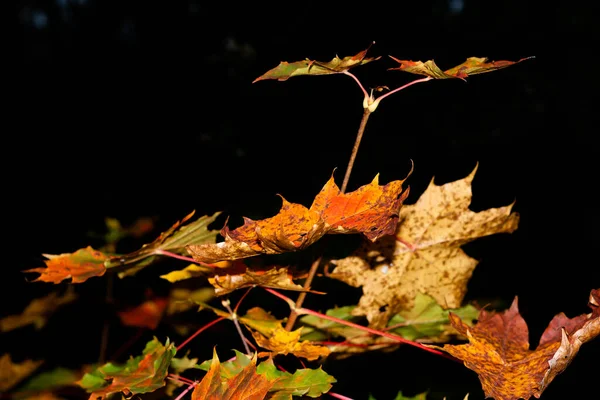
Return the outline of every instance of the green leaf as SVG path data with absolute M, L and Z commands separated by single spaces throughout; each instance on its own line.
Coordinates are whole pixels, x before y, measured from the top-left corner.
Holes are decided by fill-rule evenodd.
M 419 292 L 415 298 L 413 309 L 401 312 L 393 316 L 388 323 L 388 328 L 395 327 L 389 330 L 411 341 L 418 339 L 425 339 L 429 342 L 446 342 L 453 335 L 458 335 L 458 332 L 450 325 L 449 316 L 449 312 L 455 313 L 464 321 L 470 324 L 479 316 L 479 310 L 470 304 L 457 309 L 451 309 L 445 310 L 431 297 Z
M 271 336 L 274 330 L 282 326 L 282 320 L 278 320 L 266 311 L 259 307 L 254 307 L 249 309 L 244 316 L 239 318 L 239 321 L 250 328 L 261 333 L 266 336 Z
M 30 392 L 49 391 L 64 386 L 75 385 L 77 380 L 81 378 L 81 373 L 62 367 L 58 367 L 49 371 L 38 374 L 27 381 L 26 384 L 19 388 L 19 392 Z
M 189 369 L 199 368 L 198 364 L 198 358 L 188 358 L 189 351 L 184 357 L 180 358 L 171 358 L 170 368 L 175 372 L 179 374 Z
M 274 398 L 279 399 L 291 399 L 292 396 L 306 396 L 316 398 L 329 391 L 336 379 L 328 374 L 320 368 L 314 369 L 300 369 L 295 371 L 294 374 L 277 370 L 271 358 L 259 364 L 257 368 L 258 373 L 265 376 L 269 381 L 276 380 L 270 390 L 276 393 L 271 395 L 270 399 Z
M 416 395 L 412 397 L 403 396 L 401 390 L 397 395 L 394 400 L 425 400 L 427 395 L 427 392 L 422 393 Z M 375 400 L 375 398 L 371 395 L 370 394 L 369 399 L 370 400 Z
M 310 315 L 300 317 L 299 322 L 304 325 L 302 340 L 319 341 L 325 340 L 331 337 L 341 336 L 346 338 L 350 338 L 358 336 L 364 336 L 365 332 L 358 329 L 346 326 L 335 322 Z M 326 315 L 331 316 L 348 321 L 354 321 L 359 318 L 352 315 L 352 310 L 357 306 L 345 306 L 332 309 L 326 311 Z
M 113 257 L 105 263 L 106 269 L 116 268 L 120 270 L 119 277 L 132 275 L 153 262 L 156 256 L 161 254 L 161 251 L 165 251 L 178 254 L 187 254 L 184 246 L 191 245 L 196 245 L 206 243 L 215 243 L 218 230 L 208 230 L 208 226 L 217 218 L 220 212 L 216 212 L 211 216 L 204 216 L 191 223 L 184 225 L 194 215 L 194 211 L 181 220 L 177 222 L 152 242 L 144 245 L 139 250 L 123 255 Z
M 310 75 L 326 75 L 342 73 L 354 67 L 362 65 L 378 59 L 381 57 L 371 58 L 365 58 L 370 46 L 369 47 L 353 56 L 348 56 L 341 59 L 336 55 L 331 61 L 327 62 L 316 61 L 307 59 L 300 61 L 290 63 L 283 61 L 276 67 L 268 71 L 264 74 L 254 80 L 253 83 L 257 82 L 261 80 L 274 79 L 284 81 L 293 76 Z
M 83 378 L 76 383 L 91 394 L 90 399 L 97 398 L 104 398 L 112 393 L 123 392 L 127 394 L 135 394 L 151 392 L 165 385 L 165 381 L 170 363 L 176 352 L 175 346 L 167 339 L 164 346 L 156 337 L 147 343 L 141 356 L 132 357 L 123 365 L 108 363 L 83 376 Z

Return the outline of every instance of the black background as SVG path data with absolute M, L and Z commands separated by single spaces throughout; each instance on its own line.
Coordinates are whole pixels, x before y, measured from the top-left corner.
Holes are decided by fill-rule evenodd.
M 140 216 L 156 216 L 159 232 L 195 209 L 200 216 L 222 210 L 233 226 L 241 225 L 241 217 L 264 218 L 276 214 L 282 201 L 275 194 L 308 206 L 335 169 L 336 182 L 341 183 L 362 111 L 362 95 L 356 84 L 347 76 L 299 77 L 283 82 L 251 82 L 281 61 L 323 60 L 355 54 L 375 42 L 368 54 L 383 59 L 353 70 L 366 87 L 397 87 L 418 77 L 385 69 L 397 66 L 387 55 L 410 60 L 434 60 L 443 70 L 474 56 L 507 61 L 535 55 L 536 58 L 499 71 L 458 80 L 421 83 L 384 100 L 369 121 L 349 186 L 352 191 L 379 175 L 381 184 L 405 177 L 414 161 L 408 204 L 415 202 L 434 175 L 437 185 L 465 177 L 479 163 L 473 186 L 473 211 L 502 206 L 516 199 L 515 210 L 521 214 L 520 228 L 513 234 L 485 237 L 465 247 L 468 253 L 480 261 L 469 284 L 467 299 L 495 299 L 508 304 L 518 295 L 521 312 L 529 325 L 532 349 L 552 316 L 562 311 L 571 317 L 586 312 L 589 290 L 600 287 L 596 196 L 595 93 L 598 89 L 597 56 L 592 50 L 599 37 L 591 7 L 577 2 L 551 3 L 516 1 L 490 2 L 464 1 L 463 8 L 455 11 L 447 1 L 342 3 L 266 3 L 102 1 L 98 0 L 43 2 L 21 0 L 16 8 L 14 40 L 21 52 L 7 64 L 14 67 L 5 77 L 4 182 L 7 256 L 2 292 L 3 316 L 20 312 L 30 300 L 55 289 L 54 285 L 27 282 L 22 270 L 43 265 L 41 254 L 59 254 L 97 243 L 86 234 L 103 230 L 104 216 L 116 217 L 126 225 Z M 431 355 L 403 348 L 396 353 L 357 357 L 325 367 L 339 379 L 333 391 L 361 400 L 371 392 L 379 399 L 392 398 L 399 389 L 410 395 L 431 388 L 433 396 L 461 399 L 468 390 L 471 400 L 484 398 L 473 372 Z M 102 304 L 104 280 L 95 277 L 76 288 L 89 303 L 60 313 L 43 332 L 27 328 L 5 335 L 4 347 L 18 358 L 46 358 L 49 365 L 78 365 L 95 361 L 105 309 Z M 570 367 L 549 386 L 542 399 L 593 398 L 593 365 L 600 355 L 600 342 L 586 343 Z M 173 267 L 158 265 L 126 291 L 134 302 L 147 284 L 160 284 L 149 278 Z M 360 294 L 326 281 L 318 288 L 335 296 L 335 305 Z M 194 352 L 211 347 L 197 343 Z M 135 251 L 138 242 L 121 251 Z M 140 351 L 143 340 L 129 351 Z

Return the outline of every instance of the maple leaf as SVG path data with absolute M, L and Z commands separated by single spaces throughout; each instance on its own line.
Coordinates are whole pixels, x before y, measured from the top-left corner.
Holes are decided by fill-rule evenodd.
M 467 305 L 459 308 L 445 310 L 430 296 L 420 293 L 418 293 L 414 301 L 414 307 L 410 310 L 403 310 L 392 317 L 388 323 L 387 330 L 397 334 L 408 340 L 432 343 L 435 342 L 448 342 L 452 336 L 456 336 L 458 333 L 450 324 L 449 313 L 451 312 L 456 315 L 469 325 L 472 325 L 474 320 L 478 318 L 480 310 L 471 305 Z
M 336 379 L 325 372 L 320 367 L 316 369 L 298 369 L 292 374 L 288 372 L 278 370 L 275 366 L 271 358 L 261 362 L 257 368 L 258 373 L 265 376 L 274 383 L 270 390 L 269 400 L 291 400 L 293 396 L 305 396 L 317 398 L 330 390 Z
M 124 270 L 118 274 L 120 278 L 134 274 L 154 261 L 155 257 L 161 254 L 162 250 L 178 254 L 186 253 L 185 246 L 214 242 L 219 231 L 212 230 L 208 230 L 208 226 L 221 214 L 217 212 L 210 216 L 205 215 L 190 223 L 186 223 L 194 216 L 195 212 L 194 210 L 180 221 L 178 221 L 174 224 L 166 231 L 161 233 L 157 239 L 150 243 L 144 245 L 138 250 L 124 255 L 114 256 L 106 263 L 106 268 L 118 268 Z
M 426 400 L 427 396 L 427 392 L 421 393 L 414 396 L 408 397 L 403 395 L 401 391 L 395 396 L 394 400 Z M 370 395 L 368 400 L 377 400 L 371 395 Z
M 141 356 L 132 357 L 123 365 L 118 365 L 111 363 L 107 363 L 91 372 L 85 374 L 77 384 L 91 393 L 90 399 L 104 399 L 112 393 L 122 392 L 128 395 L 151 392 L 165 385 L 165 379 L 167 375 L 169 365 L 176 352 L 175 346 L 167 339 L 164 346 L 156 337 L 147 343 Z
M 73 253 L 65 253 L 58 255 L 43 254 L 49 260 L 45 261 L 46 267 L 34 268 L 22 272 L 36 272 L 41 275 L 32 281 L 40 281 L 49 282 L 57 284 L 66 279 L 71 279 L 71 283 L 81 283 L 92 277 L 102 276 L 106 271 L 105 262 L 110 259 L 110 256 L 88 246 L 88 247 L 80 249 Z
M 426 62 L 406 60 L 401 60 L 394 57 L 390 56 L 394 61 L 401 63 L 399 67 L 388 69 L 391 70 L 398 70 L 415 74 L 428 76 L 434 79 L 450 79 L 455 78 L 464 79 L 469 76 L 493 71 L 507 67 L 535 57 L 529 57 L 523 58 L 517 61 L 505 61 L 507 60 L 487 62 L 487 58 L 469 57 L 465 62 L 450 69 L 443 71 L 437 66 L 433 60 L 426 61 Z
M 36 375 L 31 378 L 29 378 L 25 384 L 19 387 L 18 391 L 14 393 L 13 397 L 20 399 L 29 398 L 44 399 L 51 395 L 51 391 L 62 387 L 75 385 L 77 380 L 81 379 L 82 372 L 72 370 L 62 367 L 58 367 L 53 369 Z
M 365 58 L 370 46 L 369 47 L 353 56 L 349 56 L 342 59 L 336 55 L 330 62 L 323 62 L 306 59 L 306 60 L 294 62 L 290 63 L 283 61 L 276 67 L 268 71 L 254 80 L 253 83 L 257 82 L 261 80 L 274 79 L 284 81 L 294 76 L 309 75 L 326 75 L 342 73 L 354 67 L 366 64 L 372 61 L 380 59 L 380 57 L 372 58 Z
M 287 268 L 275 268 L 265 271 L 255 271 L 248 269 L 242 274 L 220 276 L 216 275 L 208 279 L 209 283 L 215 287 L 215 295 L 220 296 L 230 293 L 238 289 L 246 287 L 252 287 L 259 286 L 280 289 L 299 291 L 308 291 L 300 285 L 294 283 L 291 275 L 287 273 Z
M 308 360 L 315 360 L 322 356 L 326 357 L 330 354 L 330 350 L 324 346 L 314 344 L 309 341 L 300 341 L 302 327 L 294 331 L 288 331 L 278 326 L 268 338 L 257 331 L 252 331 L 253 336 L 259 346 L 269 350 L 277 354 L 293 354 L 298 357 L 302 357 Z
M 233 260 L 263 254 L 277 254 L 305 249 L 326 234 L 342 234 L 361 233 L 373 242 L 382 236 L 392 234 L 398 222 L 398 213 L 403 201 L 408 194 L 408 190 L 402 192 L 402 180 L 393 181 L 383 186 L 378 185 L 378 174 L 372 182 L 351 193 L 341 193 L 332 176 L 316 197 L 310 209 L 302 205 L 289 202 L 282 197 L 283 203 L 281 210 L 276 216 L 255 222 L 247 217 L 243 226 L 230 231 L 226 226 L 220 231 L 225 241 L 218 243 L 187 246 L 187 250 L 196 261 L 208 263 L 226 260 Z
M 213 357 L 209 371 L 195 388 L 192 394 L 192 400 L 232 400 L 236 399 L 261 400 L 265 398 L 273 383 L 264 376 L 256 373 L 256 353 L 249 364 L 238 373 L 231 377 L 223 384 L 221 376 L 221 366 L 215 349 L 213 351 Z
M 117 313 L 123 325 L 128 326 L 146 328 L 153 330 L 157 327 L 169 302 L 169 298 L 165 297 L 157 297 L 159 298 L 149 299 L 145 301 L 137 306 L 121 311 Z
M 72 287 L 69 287 L 66 292 L 62 295 L 56 292 L 53 292 L 44 297 L 35 299 L 31 301 L 21 314 L 7 316 L 0 319 L 0 332 L 7 332 L 30 324 L 34 325 L 35 329 L 41 329 L 46 323 L 49 317 L 60 307 L 66 304 L 73 302 L 77 297 Z
M 7 391 L 32 374 L 43 362 L 43 361 L 24 360 L 22 363 L 14 363 L 9 353 L 4 353 L 0 359 L 0 392 L 5 392 Z
M 585 314 L 569 319 L 562 313 L 556 315 L 545 330 L 535 351 L 529 349 L 528 326 L 518 311 L 518 300 L 516 296 L 509 310 L 499 313 L 481 311 L 478 323 L 472 328 L 462 322 L 458 316 L 450 314 L 451 322 L 456 329 L 468 338 L 469 343 L 461 345 L 444 345 L 441 349 L 464 361 L 465 366 L 478 374 L 486 397 L 492 397 L 497 400 L 517 400 L 521 398 L 527 400 L 533 396 L 539 398 L 550 382 L 568 366 L 580 349 L 581 345 L 600 335 L 600 289 L 591 290 L 589 305 L 593 310 L 591 314 Z
M 356 287 L 362 286 L 363 294 L 358 305 L 352 312 L 356 315 L 366 315 L 372 327 L 380 328 L 385 326 L 390 317 L 402 310 L 411 310 L 418 291 L 429 295 L 445 308 L 459 308 L 466 293 L 466 286 L 478 261 L 466 255 L 460 246 L 477 238 L 498 233 L 511 233 L 518 227 L 519 215 L 511 212 L 513 204 L 503 207 L 474 212 L 468 209 L 472 195 L 471 185 L 477 166 L 465 179 L 438 186 L 432 180 L 428 187 L 415 204 L 403 206 L 400 212 L 400 221 L 395 236 L 385 238 L 376 243 L 367 243 L 349 257 L 332 261 L 336 268 L 328 275 Z
M 216 268 L 229 269 L 232 265 L 232 263 L 228 261 L 221 261 L 223 262 L 212 263 L 211 266 L 207 266 L 194 264 L 191 264 L 181 270 L 172 271 L 159 277 L 167 280 L 172 283 L 178 282 L 178 281 L 200 277 L 203 277 L 210 274 L 214 274 Z

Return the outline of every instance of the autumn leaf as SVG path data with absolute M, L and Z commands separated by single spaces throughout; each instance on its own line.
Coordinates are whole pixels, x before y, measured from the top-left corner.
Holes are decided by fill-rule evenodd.
M 404 396 L 401 391 L 395 396 L 394 400 L 426 400 L 427 396 L 427 392 L 421 393 L 414 396 L 408 397 L 409 396 Z M 376 400 L 373 396 L 369 396 L 369 400 Z
M 432 343 L 448 342 L 452 336 L 456 336 L 459 333 L 450 325 L 449 313 L 451 312 L 456 315 L 468 325 L 471 326 L 478 317 L 480 310 L 470 304 L 460 308 L 444 310 L 431 296 L 420 293 L 418 293 L 414 301 L 414 307 L 410 310 L 402 310 L 391 318 L 386 329 L 388 331 L 399 335 L 408 340 Z
M 69 287 L 65 293 L 61 295 L 57 292 L 53 292 L 44 297 L 32 300 L 21 314 L 7 316 L 0 319 L 0 332 L 7 332 L 33 323 L 35 329 L 41 329 L 46 323 L 48 319 L 57 309 L 66 304 L 73 302 L 77 297 L 72 287 Z
M 245 273 L 236 275 L 226 275 L 222 276 L 216 275 L 208 279 L 209 283 L 215 287 L 215 295 L 220 296 L 230 293 L 241 288 L 259 286 L 280 289 L 299 291 L 307 291 L 302 286 L 294 283 L 291 276 L 287 271 L 287 268 L 283 267 L 281 268 L 274 268 L 264 271 L 255 271 L 247 269 Z
M 230 231 L 226 226 L 220 231 L 225 241 L 218 243 L 187 246 L 187 250 L 196 261 L 208 263 L 226 260 L 233 260 L 263 254 L 276 254 L 301 250 L 309 246 L 326 234 L 338 233 L 343 234 L 361 233 L 372 241 L 393 233 L 398 222 L 398 213 L 403 201 L 408 194 L 408 190 L 402 192 L 402 180 L 393 181 L 383 186 L 378 185 L 378 176 L 370 183 L 351 193 L 341 193 L 332 176 L 316 197 L 310 208 L 283 200 L 282 208 L 276 216 L 255 222 L 247 217 L 243 226 Z
M 239 372 L 222 383 L 220 363 L 215 349 L 213 351 L 213 358 L 210 369 L 199 384 L 195 388 L 192 394 L 192 400 L 236 400 L 240 399 L 251 400 L 263 400 L 273 384 L 263 375 L 256 374 L 256 353 L 249 364 Z
M 6 353 L 0 357 L 0 392 L 5 392 L 15 386 L 24 379 L 31 375 L 44 361 L 23 360 L 25 361 L 18 363 L 13 362 L 10 354 Z
M 272 359 L 268 359 L 260 363 L 257 369 L 258 373 L 267 377 L 271 381 L 275 381 L 270 390 L 269 400 L 291 400 L 293 396 L 307 396 L 313 398 L 317 398 L 329 391 L 336 379 L 325 372 L 320 367 L 316 369 L 298 369 L 292 374 L 288 372 L 278 370 L 275 366 Z
M 591 290 L 589 305 L 593 311 L 589 314 L 585 314 L 569 319 L 562 313 L 555 316 L 543 333 L 536 350 L 529 350 L 528 326 L 518 311 L 518 300 L 516 296 L 509 310 L 499 313 L 482 311 L 478 323 L 471 327 L 461 321 L 458 316 L 450 313 L 451 323 L 456 329 L 468 338 L 469 343 L 461 345 L 444 345 L 441 349 L 464 361 L 465 366 L 477 373 L 486 396 L 499 400 L 508 400 L 529 399 L 533 396 L 539 398 L 550 382 L 568 366 L 580 349 L 581 345 L 600 335 L 600 289 Z
M 169 303 L 169 298 L 165 297 L 158 297 L 153 299 L 149 299 L 137 306 L 121 311 L 117 313 L 123 325 L 135 327 L 146 328 L 153 330 L 156 329 L 162 318 L 163 314 Z
M 403 310 L 410 310 L 414 305 L 414 299 L 419 292 L 429 295 L 446 309 L 460 307 L 466 291 L 466 286 L 478 261 L 466 255 L 460 246 L 477 238 L 498 233 L 511 233 L 518 227 L 519 215 L 511 212 L 512 205 L 475 212 L 468 209 L 472 195 L 471 186 L 477 167 L 464 179 L 438 186 L 431 181 L 428 187 L 415 204 L 403 206 L 400 212 L 400 222 L 394 236 L 386 237 L 376 243 L 366 243 L 352 255 L 343 259 L 332 261 L 336 268 L 328 275 L 356 287 L 362 286 L 363 294 L 358 305 L 353 311 L 354 315 L 366 315 L 371 327 L 383 328 L 392 316 Z
M 488 58 L 469 57 L 465 62 L 450 69 L 443 71 L 431 60 L 424 62 L 419 61 L 401 60 L 391 56 L 389 57 L 401 65 L 398 67 L 388 69 L 391 70 L 398 70 L 415 74 L 428 76 L 434 79 L 448 79 L 455 78 L 464 79 L 469 76 L 498 70 L 535 57 L 529 57 L 523 58 L 517 61 L 495 61 L 487 62 Z
M 282 324 L 282 320 L 279 320 L 263 309 L 259 307 L 253 307 L 248 309 L 245 315 L 239 318 L 239 321 L 249 328 L 259 332 L 265 336 L 271 336 L 276 329 L 281 328 Z
M 257 331 L 252 331 L 253 336 L 259 346 L 269 350 L 277 354 L 293 354 L 298 357 L 302 357 L 308 360 L 315 360 L 322 356 L 326 357 L 331 353 L 327 347 L 313 344 L 309 341 L 300 341 L 302 327 L 294 331 L 289 332 L 281 327 L 279 327 L 272 332 L 271 336 L 267 337 Z
M 22 272 L 36 272 L 41 275 L 32 281 L 40 281 L 49 282 L 57 284 L 67 279 L 71 279 L 71 283 L 81 283 L 92 277 L 98 277 L 103 275 L 106 271 L 105 262 L 110 259 L 110 256 L 88 246 L 89 247 L 80 249 L 73 253 L 66 253 L 58 255 L 43 254 L 49 260 L 45 261 L 46 267 L 34 268 Z
M 325 372 L 320 368 L 314 369 L 298 369 L 293 374 L 276 368 L 271 358 L 259 363 L 255 371 L 260 375 L 264 376 L 268 381 L 273 383 L 269 390 L 268 399 L 291 400 L 293 396 L 306 396 L 315 398 L 329 391 L 336 380 Z M 234 349 L 235 356 L 232 360 L 220 364 L 220 372 L 221 382 L 225 382 L 241 372 L 245 368 L 253 363 L 253 359 Z M 198 367 L 205 371 L 210 371 L 212 366 L 213 360 L 207 360 Z
M 340 58 L 336 55 L 330 62 L 323 62 L 306 59 L 306 60 L 294 62 L 290 63 L 283 61 L 276 67 L 268 71 L 264 74 L 254 80 L 253 83 L 257 82 L 261 80 L 274 79 L 284 81 L 294 76 L 309 75 L 326 75 L 342 73 L 354 67 L 366 64 L 372 61 L 380 59 L 380 57 L 372 58 L 365 58 L 370 47 L 352 56 Z
M 156 338 L 146 344 L 141 356 L 132 357 L 123 365 L 117 365 L 110 362 L 84 375 L 82 379 L 77 382 L 79 386 L 91 393 L 90 399 L 104 399 L 112 393 L 122 392 L 126 394 L 138 394 L 151 392 L 164 386 L 170 363 L 176 352 L 175 346 L 167 338 L 165 346 Z
M 209 266 L 193 264 L 188 265 L 188 266 L 181 270 L 172 271 L 159 277 L 167 280 L 172 283 L 174 283 L 183 280 L 201 277 L 214 274 L 216 268 L 220 268 L 227 269 L 231 267 L 231 262 L 227 261 L 223 261 L 221 262 L 213 263 Z
M 83 372 L 76 371 L 62 367 L 58 367 L 53 369 L 36 375 L 28 379 L 24 385 L 20 386 L 17 392 L 12 396 L 15 398 L 22 398 L 23 395 L 27 398 L 32 398 L 34 393 L 38 396 L 41 394 L 45 394 L 51 391 L 62 387 L 75 385 L 77 381 L 81 378 Z
M 161 255 L 163 251 L 179 254 L 183 254 L 186 252 L 185 247 L 189 245 L 195 245 L 215 242 L 218 232 L 213 230 L 208 230 L 208 226 L 221 214 L 218 211 L 211 216 L 202 216 L 192 223 L 187 223 L 193 216 L 195 212 L 193 210 L 191 213 L 173 225 L 166 231 L 161 233 L 157 239 L 150 243 L 144 245 L 139 250 L 126 254 L 118 256 L 114 256 L 106 263 L 106 268 L 114 268 L 118 267 L 122 271 L 118 274 L 121 278 L 125 276 L 133 275 L 141 269 L 153 262 L 157 255 Z

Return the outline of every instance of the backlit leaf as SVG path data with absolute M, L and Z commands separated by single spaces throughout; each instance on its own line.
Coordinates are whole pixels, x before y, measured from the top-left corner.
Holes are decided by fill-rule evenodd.
M 355 287 L 362 286 L 363 294 L 358 305 L 353 311 L 354 315 L 366 315 L 372 327 L 383 328 L 392 316 L 403 310 L 413 309 L 415 296 L 420 292 L 431 296 L 445 309 L 460 307 L 466 291 L 468 282 L 478 261 L 464 254 L 460 246 L 480 237 L 500 233 L 510 233 L 518 228 L 519 215 L 511 212 L 513 204 L 507 206 L 476 212 L 469 210 L 472 194 L 471 184 L 477 167 L 466 178 L 439 186 L 432 182 L 414 205 L 404 205 L 400 211 L 400 222 L 394 236 L 384 238 L 376 243 L 367 242 L 351 256 L 333 262 L 336 266 L 329 276 L 343 281 Z
M 208 372 L 194 390 L 192 394 L 192 400 L 261 400 L 265 398 L 273 383 L 264 376 L 256 373 L 256 354 L 245 367 L 230 377 L 222 381 L 221 366 L 215 349 L 213 352 L 213 358 Z
M 66 253 L 58 255 L 43 254 L 49 260 L 45 261 L 46 267 L 34 268 L 22 272 L 36 272 L 41 274 L 33 281 L 40 281 L 49 282 L 57 284 L 67 279 L 71 279 L 71 283 L 81 283 L 92 277 L 102 276 L 106 271 L 105 262 L 110 259 L 110 256 L 94 249 L 90 246 L 83 248 L 73 253 Z
M 293 396 L 307 396 L 312 398 L 316 398 L 328 392 L 336 381 L 336 379 L 328 374 L 320 368 L 314 369 L 298 369 L 293 374 L 278 370 L 273 363 L 272 359 L 268 359 L 260 363 L 257 369 L 258 373 L 265 376 L 270 380 L 275 381 L 270 390 L 270 394 L 269 399 L 287 400 L 291 400 Z
M 302 286 L 294 283 L 291 276 L 287 271 L 287 268 L 273 268 L 266 271 L 255 271 L 247 269 L 245 273 L 236 275 L 223 275 L 225 276 L 216 275 L 208 279 L 209 283 L 214 286 L 216 295 L 221 296 L 232 292 L 241 288 L 259 286 L 281 289 L 299 291 L 306 291 Z
M 290 332 L 280 327 L 274 330 L 271 335 L 267 337 L 260 333 L 255 331 L 252 332 L 254 338 L 259 346 L 269 350 L 277 354 L 293 354 L 298 357 L 302 357 L 308 360 L 315 360 L 322 356 L 326 357 L 331 353 L 327 347 L 313 344 L 309 341 L 300 341 L 302 328 Z
M 443 71 L 431 60 L 424 62 L 419 61 L 401 60 L 394 57 L 390 56 L 394 61 L 401 63 L 399 67 L 388 69 L 391 70 L 398 70 L 415 74 L 424 75 L 436 79 L 448 79 L 455 78 L 464 79 L 469 76 L 498 70 L 532 58 L 530 57 L 523 58 L 517 61 L 495 61 L 487 62 L 487 58 L 469 57 L 465 62 L 447 70 Z
M 591 290 L 589 305 L 592 309 L 592 313 L 582 315 L 569 319 L 562 313 L 555 316 L 544 332 L 536 350 L 529 350 L 529 334 L 527 324 L 519 313 L 516 296 L 509 310 L 499 313 L 482 311 L 478 322 L 471 328 L 457 316 L 450 313 L 451 323 L 456 329 L 468 338 L 469 343 L 462 345 L 444 345 L 443 350 L 464 361 L 465 366 L 477 373 L 486 396 L 499 400 L 517 400 L 521 398 L 527 400 L 532 396 L 539 398 L 550 382 L 568 366 L 580 349 L 581 345 L 600 335 L 600 289 Z
M 170 363 L 176 352 L 175 346 L 167 338 L 165 346 L 156 338 L 146 344 L 142 356 L 132 357 L 123 365 L 114 364 L 109 362 L 91 372 L 86 373 L 77 384 L 91 393 L 90 399 L 104 399 L 112 393 L 123 392 L 127 394 L 138 394 L 151 392 L 164 386 Z
M 274 79 L 284 81 L 294 76 L 309 75 L 327 75 L 341 73 L 357 66 L 363 65 L 372 61 L 379 59 L 381 57 L 371 58 L 366 58 L 366 54 L 370 47 L 352 56 L 348 56 L 340 59 L 337 55 L 329 62 L 323 62 L 306 59 L 306 60 L 294 62 L 290 63 L 283 61 L 276 67 L 268 71 L 264 74 L 254 80 L 253 83 L 257 82 L 261 80 Z
M 326 234 L 341 233 L 345 234 L 360 233 L 373 242 L 382 236 L 393 234 L 397 226 L 400 207 L 408 194 L 408 190 L 402 192 L 403 180 L 394 181 L 382 186 L 378 185 L 378 176 L 370 183 L 351 193 L 341 193 L 332 176 L 316 197 L 310 208 L 283 200 L 282 208 L 276 216 L 262 220 L 256 221 L 245 218 L 245 224 L 233 231 L 224 226 L 220 234 L 225 238 L 224 242 L 189 246 L 187 250 L 196 261 L 210 263 L 225 260 L 233 260 L 263 254 L 276 254 L 301 250 L 309 246 Z

